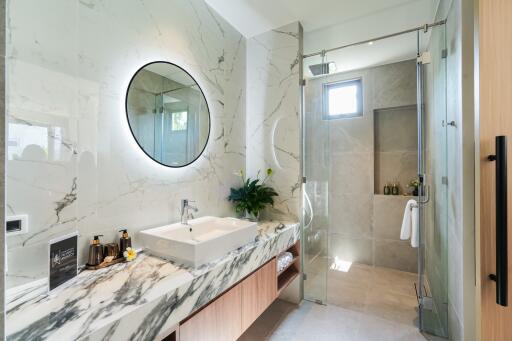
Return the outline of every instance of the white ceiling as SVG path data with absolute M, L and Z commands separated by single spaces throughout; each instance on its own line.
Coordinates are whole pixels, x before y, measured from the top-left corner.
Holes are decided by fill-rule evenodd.
M 307 54 L 400 31 L 425 24 L 433 21 L 439 2 L 447 0 L 258 0 L 206 0 L 206 2 L 240 32 L 248 38 L 295 21 L 300 21 L 304 29 L 304 53 Z M 413 58 L 416 54 L 416 35 L 409 35 L 377 42 L 370 46 L 363 46 L 346 49 L 336 53 L 328 54 L 327 59 L 337 64 L 337 72 Z M 320 58 L 305 59 L 305 71 L 309 64 L 320 63 Z M 430 35 L 421 35 L 422 47 L 424 49 Z
M 437 3 L 437 0 L 312 0 L 206 0 L 206 2 L 240 32 L 248 38 L 298 20 L 302 23 L 305 33 L 329 26 L 356 20 L 385 11 L 397 9 L 407 4 L 422 3 Z
M 440 0 L 416 0 L 404 2 L 400 5 L 371 12 L 366 15 L 320 29 L 304 33 L 304 54 L 315 52 L 398 32 L 433 22 Z M 415 58 L 417 54 L 417 33 L 411 33 L 373 42 L 373 45 L 363 45 L 339 50 L 326 54 L 326 62 L 334 61 L 338 72 L 385 64 Z M 432 29 L 426 34 L 420 31 L 420 52 L 426 49 Z M 305 76 L 310 76 L 308 66 L 312 64 L 317 64 L 321 62 L 320 56 L 305 59 Z

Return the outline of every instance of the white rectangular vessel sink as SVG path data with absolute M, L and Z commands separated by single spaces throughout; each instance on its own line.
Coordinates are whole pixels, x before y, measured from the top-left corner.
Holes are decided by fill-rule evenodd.
M 208 216 L 187 221 L 188 225 L 178 223 L 150 229 L 139 232 L 139 237 L 143 245 L 148 252 L 157 256 L 195 267 L 217 259 L 230 252 L 242 246 L 254 241 L 258 233 L 257 223 L 234 218 L 223 218 Z

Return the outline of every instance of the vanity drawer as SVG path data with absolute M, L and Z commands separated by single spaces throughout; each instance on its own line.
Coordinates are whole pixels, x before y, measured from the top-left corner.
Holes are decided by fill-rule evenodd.
M 208 305 L 182 322 L 179 329 L 180 341 L 233 341 L 238 339 L 242 334 L 266 309 L 277 298 L 277 284 L 276 261 L 274 257 L 273 259 L 227 291 Z
M 180 341 L 231 341 L 235 340 L 242 334 L 241 311 L 241 286 L 237 285 L 228 291 L 184 322 L 180 325 Z
M 272 260 L 241 282 L 242 298 L 242 330 L 246 330 L 270 305 L 277 297 L 277 284 L 276 261 L 274 257 Z

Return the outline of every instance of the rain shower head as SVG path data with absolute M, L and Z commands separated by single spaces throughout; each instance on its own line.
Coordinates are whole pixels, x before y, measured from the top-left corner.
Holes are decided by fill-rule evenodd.
M 325 75 L 333 72 L 336 70 L 336 66 L 334 62 L 326 62 L 328 63 L 323 63 L 311 65 L 310 64 L 309 68 L 313 76 Z

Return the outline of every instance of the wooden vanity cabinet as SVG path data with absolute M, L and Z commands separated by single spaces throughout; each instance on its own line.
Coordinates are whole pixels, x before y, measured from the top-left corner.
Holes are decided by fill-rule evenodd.
M 230 341 L 237 340 L 242 333 L 242 324 L 241 320 L 242 316 L 241 308 L 242 302 L 241 294 L 242 290 L 240 285 L 236 285 L 207 306 L 180 324 L 180 341 Z
M 272 260 L 241 282 L 242 300 L 242 330 L 246 330 L 270 305 L 277 297 L 277 283 L 276 260 L 274 257 Z
M 278 293 L 278 285 L 276 263 L 275 257 L 206 306 L 185 320 L 181 322 L 179 329 L 179 341 L 232 341 L 237 340 L 277 297 Z

